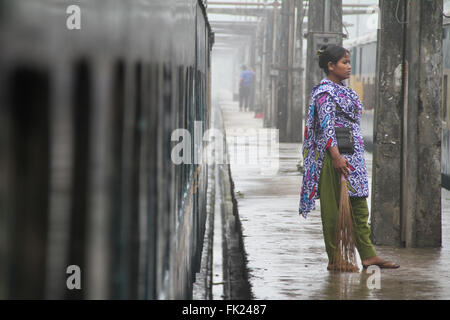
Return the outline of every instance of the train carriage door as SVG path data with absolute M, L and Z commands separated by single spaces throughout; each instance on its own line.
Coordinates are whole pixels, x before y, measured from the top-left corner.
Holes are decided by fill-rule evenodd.
M 125 124 L 124 120 L 125 110 L 125 90 L 126 70 L 125 63 L 121 60 L 116 63 L 113 71 L 114 76 L 112 90 L 111 94 L 113 95 L 111 118 L 112 136 L 111 159 L 112 164 L 110 173 L 111 179 L 110 194 L 110 199 L 115 202 L 111 207 L 111 231 L 109 236 L 112 250 L 112 256 L 110 268 L 111 280 L 111 299 L 123 299 L 127 297 L 123 294 L 126 292 L 124 279 L 125 279 L 126 266 L 124 262 L 125 249 L 123 245 L 126 242 L 124 238 L 123 220 L 125 212 L 123 206 L 124 202 L 123 195 L 124 151 L 124 130 Z
M 4 200 L 8 202 L 6 219 L 7 229 L 6 245 L 7 255 L 6 264 L 7 282 L 11 285 L 6 285 L 6 295 L 12 299 L 43 299 L 45 287 L 45 265 L 47 242 L 48 220 L 48 199 L 50 172 L 49 119 L 50 95 L 50 77 L 46 71 L 38 70 L 28 67 L 22 66 L 12 71 L 11 76 L 8 80 L 10 97 L 5 112 L 8 116 L 10 129 L 6 147 L 9 154 L 8 172 L 2 173 L 8 176 L 7 185 L 9 190 L 10 198 Z
M 70 232 L 69 255 L 69 263 L 79 266 L 81 270 L 86 270 L 86 259 L 85 255 L 86 247 L 86 229 L 88 206 L 88 196 L 90 191 L 89 174 L 90 142 L 91 114 L 91 87 L 92 83 L 91 74 L 88 62 L 83 59 L 76 63 L 74 72 L 75 86 L 72 97 L 73 105 L 74 150 L 73 169 L 71 217 Z M 66 298 L 71 299 L 79 299 L 84 297 L 82 291 L 67 291 Z

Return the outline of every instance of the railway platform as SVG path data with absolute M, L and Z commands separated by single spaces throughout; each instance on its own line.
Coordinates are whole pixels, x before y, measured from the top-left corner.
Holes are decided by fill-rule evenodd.
M 320 214 L 320 202 L 316 201 L 316 210 L 310 213 L 306 220 L 298 215 L 298 210 L 301 175 L 297 168 L 301 152 L 301 143 L 279 143 L 279 163 L 277 173 L 261 174 L 260 165 L 243 161 L 233 161 L 233 157 L 230 153 L 230 167 L 238 208 L 238 212 L 242 225 L 242 233 L 247 261 L 248 275 L 253 297 L 258 300 L 265 299 L 287 300 L 348 299 L 357 300 L 376 299 L 450 299 L 450 209 L 450 191 L 442 188 L 442 248 L 399 248 L 376 246 L 377 253 L 384 258 L 397 262 L 401 267 L 395 270 L 364 270 L 359 262 L 361 268 L 359 273 L 341 273 L 327 271 L 327 258 L 322 233 Z M 222 95 L 220 101 L 228 145 L 244 143 L 245 139 L 238 139 L 242 128 L 259 130 L 263 128 L 262 119 L 255 119 L 253 112 L 239 112 L 238 104 Z M 369 172 L 369 182 L 371 184 L 372 154 L 367 152 L 366 161 Z M 263 140 L 249 145 L 247 155 L 257 151 Z M 370 210 L 370 196 L 368 202 Z

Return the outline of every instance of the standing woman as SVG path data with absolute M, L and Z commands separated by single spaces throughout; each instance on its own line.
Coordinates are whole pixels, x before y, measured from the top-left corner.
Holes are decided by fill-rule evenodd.
M 313 88 L 305 129 L 303 147 L 304 166 L 305 170 L 302 183 L 299 212 L 305 219 L 309 211 L 314 210 L 315 206 L 315 199 L 320 198 L 320 205 L 324 239 L 327 253 L 329 259 L 328 270 L 335 270 L 334 257 L 340 193 L 340 180 L 341 174 L 345 175 L 353 214 L 353 229 L 356 247 L 359 253 L 364 268 L 370 265 L 377 265 L 381 268 L 399 268 L 397 264 L 382 259 L 378 256 L 370 240 L 370 229 L 368 225 L 368 217 L 369 213 L 367 203 L 369 192 L 367 173 L 364 157 L 364 144 L 360 126 L 362 110 L 362 104 L 354 90 L 347 87 L 343 80 L 348 79 L 351 73 L 350 58 L 349 51 L 340 46 L 332 45 L 323 47 L 318 51 L 319 57 L 319 66 L 328 75 Z M 335 127 L 344 127 L 352 129 L 354 154 L 340 154 L 335 131 Z M 356 271 L 350 265 L 346 271 Z

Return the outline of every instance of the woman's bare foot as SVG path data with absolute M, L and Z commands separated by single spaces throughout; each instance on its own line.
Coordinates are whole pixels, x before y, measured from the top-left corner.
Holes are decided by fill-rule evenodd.
M 375 265 L 381 268 L 391 269 L 395 269 L 400 267 L 400 266 L 393 262 L 386 260 L 383 259 L 378 256 L 374 256 L 374 257 L 369 258 L 362 261 L 363 268 L 366 268 L 371 265 Z

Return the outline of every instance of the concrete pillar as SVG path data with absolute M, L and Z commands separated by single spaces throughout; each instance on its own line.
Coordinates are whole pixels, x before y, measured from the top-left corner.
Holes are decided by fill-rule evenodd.
M 335 44 L 342 45 L 342 39 L 343 35 L 342 30 L 342 0 L 317 0 L 309 2 L 308 16 L 307 53 L 306 75 L 305 92 L 305 97 L 307 102 L 305 106 L 307 109 L 309 101 L 312 87 L 318 83 L 321 79 L 325 77 L 325 73 L 318 67 L 318 57 L 316 53 L 319 48 L 325 44 Z
M 278 72 L 273 68 L 277 64 L 278 44 L 278 38 L 277 34 L 278 30 L 278 12 L 279 2 L 276 0 L 274 2 L 273 16 L 272 25 L 272 62 L 270 74 L 271 78 L 271 98 L 270 113 L 268 114 L 270 127 L 275 128 L 277 123 L 276 121 L 277 117 L 276 116 L 278 112 L 277 103 L 277 84 L 278 86 L 277 80 Z
M 375 244 L 404 246 L 409 247 L 441 247 L 441 142 L 442 52 L 442 1 L 417 0 L 415 1 L 400 1 L 399 6 L 391 1 L 380 1 L 382 19 L 380 33 L 378 86 L 379 94 L 374 127 L 374 157 L 372 207 L 372 239 Z
M 289 18 L 290 12 L 289 12 L 291 0 L 282 1 L 281 6 L 280 21 L 280 45 L 278 49 L 278 54 L 279 60 L 276 67 L 279 73 L 278 87 L 277 88 L 278 92 L 277 96 L 278 98 L 276 119 L 277 117 L 277 127 L 279 130 L 279 136 L 280 142 L 287 142 L 287 121 L 290 98 L 288 97 L 289 93 L 288 83 L 289 65 Z
M 261 111 L 263 87 L 264 67 L 263 63 L 264 57 L 264 45 L 265 41 L 264 37 L 265 31 L 265 19 L 263 19 L 258 26 L 256 36 L 257 37 L 256 44 L 256 54 L 257 56 L 255 68 L 256 75 L 255 82 L 255 95 L 254 106 L 253 110 L 255 113 Z
M 273 100 L 273 90 L 274 78 L 272 75 L 272 66 L 274 62 L 274 43 L 273 39 L 274 33 L 274 27 L 275 9 L 272 7 L 266 11 L 266 26 L 267 30 L 266 35 L 265 58 L 266 78 L 266 96 L 265 94 L 266 99 L 264 107 L 264 127 L 268 128 L 272 127 L 272 120 L 271 120 Z
M 268 75 L 267 71 L 268 59 L 268 46 L 270 27 L 268 19 L 268 13 L 266 9 L 266 14 L 263 19 L 263 24 L 261 50 L 261 73 L 260 77 L 261 81 L 260 86 L 260 95 L 258 112 L 263 111 L 265 114 L 266 107 L 268 103 L 268 99 L 269 97 L 268 92 L 267 81 Z
M 422 0 L 420 1 L 408 1 L 408 27 L 406 35 L 406 68 L 408 76 L 407 87 L 407 108 L 404 115 L 407 125 L 404 131 L 403 158 L 409 160 L 404 162 L 403 171 L 403 197 L 406 204 L 402 209 L 404 240 L 407 247 L 441 247 L 441 155 L 442 121 L 441 107 L 442 91 L 442 19 L 443 5 L 442 0 L 434 1 Z
M 303 59 L 303 22 L 305 14 L 303 4 L 303 0 L 295 0 L 296 10 L 295 52 L 293 66 L 294 70 L 293 75 L 293 104 L 292 113 L 293 125 L 291 129 L 292 139 L 293 142 L 302 142 L 303 138 L 303 107 L 304 103 L 303 94 L 303 67 L 302 63 Z
M 371 214 L 372 240 L 374 244 L 381 244 L 399 246 L 401 242 L 400 235 L 401 179 L 401 163 L 402 115 L 403 49 L 404 37 L 403 32 L 405 25 L 398 22 L 396 18 L 400 21 L 405 21 L 405 0 L 400 0 L 397 12 L 396 9 L 397 1 L 380 0 L 381 25 L 378 31 L 378 60 L 377 81 L 378 85 L 377 98 L 378 103 L 375 109 L 373 141 L 374 142 L 372 178 L 372 197 Z
M 294 63 L 294 56 L 295 34 L 295 0 L 289 0 L 288 23 L 288 49 L 287 72 L 287 94 L 286 113 L 287 121 L 286 128 L 287 126 L 286 139 L 287 142 L 294 142 L 293 130 L 296 125 L 294 122 L 293 113 L 293 87 L 294 75 L 293 77 L 294 69 L 293 71 Z
M 249 110 L 252 111 L 254 110 L 255 97 L 256 85 L 258 76 L 259 78 L 257 63 L 258 59 L 257 58 L 257 46 L 256 41 L 257 33 L 255 30 L 255 34 L 251 37 L 249 39 L 250 44 L 249 45 L 249 65 L 251 68 L 255 73 L 255 77 L 253 81 L 253 86 L 250 94 L 249 101 Z

